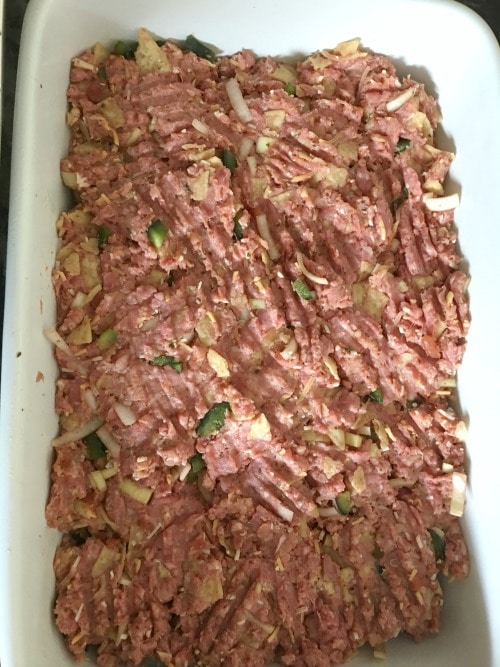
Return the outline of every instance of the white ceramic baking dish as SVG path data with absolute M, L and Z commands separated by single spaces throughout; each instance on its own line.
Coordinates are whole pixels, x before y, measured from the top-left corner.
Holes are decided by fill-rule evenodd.
M 70 58 L 94 42 L 134 37 L 136 28 L 144 25 L 161 36 L 182 38 L 191 33 L 232 53 L 245 45 L 261 54 L 290 55 L 309 52 L 358 35 L 365 46 L 394 56 L 402 73 L 407 72 L 426 83 L 438 98 L 445 121 L 440 144 L 457 152 L 449 181 L 449 191 L 461 191 L 461 205 L 456 214 L 461 246 L 472 277 L 470 288 L 472 320 L 467 356 L 458 377 L 461 408 L 470 421 L 468 444 L 469 485 L 465 524 L 473 568 L 469 580 L 447 587 L 441 634 L 420 644 L 401 638 L 389 645 L 388 667 L 500 667 L 500 579 L 497 566 L 500 550 L 497 492 L 500 455 L 497 423 L 500 369 L 498 350 L 500 271 L 498 267 L 500 191 L 498 159 L 500 152 L 500 59 L 498 45 L 487 25 L 467 8 L 449 0 L 272 0 L 233 1 L 229 0 L 85 0 L 30 0 L 23 33 L 16 106 L 2 377 L 0 475 L 0 650 L 2 667 L 63 667 L 72 665 L 51 617 L 54 589 L 51 560 L 60 536 L 45 526 L 44 509 L 49 486 L 50 442 L 58 427 L 53 405 L 56 370 L 50 345 L 41 331 L 54 323 L 54 301 L 50 277 L 56 246 L 55 220 L 69 200 L 59 178 L 59 160 L 66 150 L 65 96 Z M 358 666 L 374 664 L 368 651 L 351 663 Z

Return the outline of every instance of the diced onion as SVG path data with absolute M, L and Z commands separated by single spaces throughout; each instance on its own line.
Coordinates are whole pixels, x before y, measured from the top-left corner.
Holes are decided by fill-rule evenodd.
M 328 285 L 328 280 L 321 276 L 317 276 L 306 269 L 306 268 L 303 262 L 302 254 L 299 251 L 297 254 L 297 264 L 301 272 L 314 283 L 324 285 Z
M 182 481 L 186 478 L 189 473 L 191 469 L 191 463 L 187 462 L 181 470 L 179 476 L 179 480 Z
M 209 133 L 209 128 L 205 123 L 200 120 L 195 118 L 192 122 L 192 126 L 201 133 L 205 135 Z
M 450 507 L 450 514 L 453 516 L 461 517 L 463 514 L 465 504 L 465 500 L 467 477 L 464 473 L 454 472 L 452 475 L 452 484 L 453 486 Z
M 111 478 L 117 474 L 118 470 L 115 466 L 109 468 L 105 468 L 100 471 L 101 472 L 104 479 L 106 480 Z
M 95 396 L 93 392 L 90 388 L 87 388 L 84 392 L 84 396 L 85 402 L 90 409 L 94 412 L 98 411 L 97 410 L 97 401 Z
M 74 356 L 69 346 L 56 330 L 52 327 L 44 329 L 44 334 L 48 340 L 61 350 L 65 352 L 69 355 Z
M 98 491 L 105 491 L 107 487 L 105 478 L 101 470 L 93 470 L 89 475 L 89 480 L 93 488 Z
M 320 517 L 325 518 L 326 518 L 339 515 L 338 509 L 335 507 L 318 507 L 318 513 Z
M 464 421 L 459 421 L 456 426 L 455 431 L 455 437 L 459 440 L 463 442 L 466 439 L 468 430 L 466 425 Z
M 288 360 L 294 356 L 297 350 L 298 346 L 296 339 L 292 336 L 290 340 L 282 351 L 281 354 L 282 357 Z
M 350 434 L 349 432 L 345 434 L 345 441 L 347 445 L 354 448 L 358 448 L 361 446 L 362 442 L 362 436 L 357 434 L 351 433 Z
M 290 509 L 284 505 L 280 504 L 275 507 L 276 512 L 277 512 L 282 519 L 287 522 L 290 523 L 292 522 L 294 516 L 294 512 Z
M 73 299 L 71 303 L 71 307 L 74 308 L 81 308 L 86 304 L 86 300 L 87 296 L 84 292 L 78 291 Z
M 328 356 L 323 359 L 323 362 L 332 376 L 339 382 L 340 378 L 338 373 L 338 369 L 336 361 L 332 358 L 332 357 Z
M 270 635 L 275 630 L 275 626 L 268 624 L 262 622 L 249 611 L 244 609 L 244 614 L 247 620 L 254 625 L 259 628 L 263 630 Z
M 86 376 L 87 372 L 85 368 L 78 360 L 67 343 L 53 327 L 47 327 L 43 332 L 47 340 L 73 360 L 76 369 L 82 376 Z
M 120 556 L 118 552 L 104 545 L 92 568 L 91 572 L 91 576 L 95 578 L 99 577 L 111 568 L 119 558 Z
M 101 417 L 94 415 L 94 416 L 78 428 L 67 432 L 53 439 L 51 444 L 55 447 L 71 442 L 74 442 L 83 438 L 97 430 L 103 425 L 104 421 Z
M 215 372 L 218 377 L 222 378 L 226 378 L 230 376 L 229 366 L 227 361 L 224 357 L 214 350 L 215 349 L 210 348 L 207 353 L 207 362 Z
M 143 485 L 139 484 L 133 480 L 129 478 L 124 478 L 119 485 L 120 490 L 125 494 L 144 505 L 148 504 L 149 501 L 153 493 L 153 490 Z
M 247 435 L 248 440 L 271 440 L 272 436 L 271 432 L 270 425 L 265 415 L 262 412 L 252 423 Z
M 252 177 L 256 175 L 257 167 L 257 165 L 255 155 L 250 155 L 246 158 L 250 173 Z
M 112 521 L 102 506 L 98 507 L 98 509 L 99 514 L 105 522 L 106 523 L 118 534 L 120 533 L 120 529 L 115 522 Z
M 241 161 L 245 160 L 249 155 L 254 145 L 253 140 L 249 137 L 243 137 L 239 146 L 238 154 Z
M 390 100 L 386 104 L 386 109 L 390 112 L 395 111 L 405 104 L 416 92 L 416 87 L 408 88 L 396 97 Z
M 387 658 L 387 654 L 384 643 L 379 645 L 375 646 L 373 650 L 373 657 L 380 660 L 386 660 Z
M 268 245 L 268 249 L 270 258 L 274 261 L 278 259 L 280 253 L 273 239 L 268 225 L 267 216 L 264 214 L 260 214 L 256 216 L 256 221 L 260 236 L 266 241 Z
M 88 62 L 78 57 L 76 57 L 72 59 L 72 64 L 75 68 L 79 68 L 94 72 L 96 71 L 94 64 Z
M 250 123 L 253 119 L 251 112 L 243 96 L 237 79 L 232 78 L 227 81 L 225 85 L 229 100 L 236 114 L 241 121 L 245 123 Z
M 146 332 L 150 331 L 155 328 L 158 324 L 161 318 L 157 315 L 153 315 L 153 316 L 147 319 L 143 322 L 141 323 L 140 327 L 141 331 Z
M 342 430 L 337 428 L 331 427 L 333 428 L 328 429 L 328 434 L 330 438 L 335 445 L 339 450 L 345 450 L 346 442 L 346 433 Z
M 330 439 L 329 435 L 320 432 L 309 428 L 305 428 L 302 433 L 302 439 L 307 442 L 316 442 L 329 443 Z
M 263 135 L 258 137 L 256 144 L 256 148 L 255 149 L 257 154 L 264 154 L 268 152 L 269 148 L 276 140 L 276 138 Z
M 428 193 L 423 196 L 423 202 L 427 209 L 434 212 L 441 212 L 456 209 L 460 202 L 458 193 L 440 197 L 435 197 Z
M 250 307 L 254 310 L 265 310 L 266 308 L 266 301 L 263 299 L 255 298 L 251 298 L 250 300 L 249 298 L 249 303 Z
M 96 433 L 113 457 L 118 457 L 121 451 L 121 447 L 105 426 L 101 426 L 101 427 L 97 429 Z
M 351 479 L 351 483 L 353 488 L 355 492 L 362 493 L 366 488 L 366 484 L 364 472 L 363 468 L 359 465 L 355 470 L 353 474 Z
M 129 426 L 133 424 L 137 421 L 137 417 L 130 407 L 123 404 L 124 403 L 116 402 L 114 405 L 115 412 L 124 426 Z

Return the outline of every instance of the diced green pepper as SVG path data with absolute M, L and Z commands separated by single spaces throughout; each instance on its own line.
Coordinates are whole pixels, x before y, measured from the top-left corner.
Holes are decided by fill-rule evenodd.
M 200 436 L 207 436 L 221 429 L 224 425 L 227 410 L 230 410 L 230 405 L 227 401 L 223 401 L 212 406 L 200 421 L 196 429 L 196 433 Z
M 227 149 L 223 149 L 222 156 L 222 162 L 225 167 L 229 169 L 230 173 L 233 175 L 235 170 L 238 165 L 236 156 L 231 150 Z
M 115 55 L 121 56 L 127 59 L 133 59 L 138 46 L 138 41 L 130 41 L 118 40 L 115 45 L 113 51 Z
M 112 328 L 108 328 L 103 332 L 100 335 L 97 340 L 97 346 L 102 350 L 107 349 L 116 342 L 118 337 L 116 333 Z
M 239 221 L 242 215 L 243 215 L 244 209 L 240 209 L 234 217 L 233 238 L 238 241 L 242 239 L 244 235 L 243 227 Z
M 296 96 L 296 87 L 293 83 L 289 82 L 285 84 L 284 89 L 286 93 L 292 96 Z
M 100 80 L 106 80 L 107 76 L 105 67 L 101 65 L 97 69 L 97 74 Z
M 384 399 L 382 390 L 378 386 L 375 390 L 369 393 L 369 398 L 374 401 L 378 403 L 383 403 Z
M 162 246 L 168 234 L 168 230 L 165 224 L 159 219 L 155 219 L 148 228 L 147 233 L 149 239 L 152 244 L 155 248 L 159 250 Z
M 441 529 L 437 528 L 430 528 L 429 531 L 431 538 L 435 555 L 437 561 L 442 561 L 445 557 L 445 537 L 444 533 Z
M 193 53 L 199 57 L 207 60 L 211 62 L 216 62 L 217 58 L 216 54 L 212 49 L 202 42 L 197 39 L 194 35 L 190 34 L 186 38 L 183 45 L 184 49 Z
M 202 455 L 200 453 L 196 453 L 190 460 L 191 468 L 185 479 L 190 483 L 192 483 L 196 481 L 201 471 L 205 469 L 206 465 Z
M 352 507 L 351 502 L 351 495 L 349 491 L 344 491 L 336 496 L 336 499 L 335 499 L 338 511 L 344 515 L 348 515 L 350 512 Z
M 107 226 L 103 225 L 97 225 L 97 242 L 99 250 L 103 250 L 104 246 L 108 243 L 109 238 L 111 234 L 111 230 Z
M 403 152 L 411 146 L 411 142 L 408 138 L 400 137 L 398 141 L 395 150 L 395 154 L 399 154 Z
M 86 436 L 82 439 L 87 449 L 86 459 L 93 461 L 106 456 L 107 450 L 104 444 L 96 433 L 97 432 L 93 432 Z
M 156 366 L 168 366 L 174 369 L 177 373 L 181 373 L 183 369 L 183 362 L 170 355 L 159 355 L 147 362 L 151 365 Z
M 308 301 L 313 299 L 313 293 L 307 286 L 303 280 L 299 278 L 293 282 L 292 286 L 295 292 L 303 299 Z

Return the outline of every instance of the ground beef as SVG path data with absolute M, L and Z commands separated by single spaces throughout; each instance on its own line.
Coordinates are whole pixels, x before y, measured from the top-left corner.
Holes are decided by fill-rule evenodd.
M 99 44 L 72 60 L 68 92 L 71 147 L 61 166 L 64 181 L 74 192 L 76 205 L 57 220 L 60 243 L 53 279 L 57 299 L 56 354 L 60 372 L 55 398 L 62 433 L 56 440 L 47 522 L 65 533 L 55 555 L 56 622 L 72 655 L 81 660 L 92 647 L 100 667 L 151 665 L 259 666 L 275 659 L 285 665 L 317 667 L 346 661 L 365 643 L 381 654 L 386 641 L 404 631 L 418 640 L 438 631 L 442 596 L 439 573 L 458 579 L 468 574 L 468 559 L 458 520 L 464 505 L 456 486 L 464 481 L 464 426 L 450 406 L 469 323 L 466 276 L 460 271 L 453 222 L 454 198 L 444 198 L 443 182 L 454 155 L 434 147 L 433 137 L 440 118 L 436 103 L 416 81 L 398 76 L 389 58 L 360 49 L 357 39 L 314 54 L 292 67 L 245 51 L 210 61 L 167 41 L 160 47 L 144 29 L 134 57 L 111 54 Z

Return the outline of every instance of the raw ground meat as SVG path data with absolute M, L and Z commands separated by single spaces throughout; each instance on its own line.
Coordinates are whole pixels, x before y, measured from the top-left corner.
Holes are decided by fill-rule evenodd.
M 361 49 L 356 39 L 311 55 L 294 67 L 246 51 L 209 61 L 168 41 L 158 44 L 142 29 L 135 57 L 112 54 L 98 44 L 72 60 L 68 92 L 71 147 L 61 166 L 63 180 L 75 194 L 75 206 L 57 220 L 60 243 L 53 279 L 57 299 L 56 354 L 60 371 L 55 398 L 62 435 L 56 439 L 47 521 L 65 534 L 53 560 L 56 580 L 55 619 L 70 651 L 80 661 L 93 646 L 99 667 L 147 665 L 253 667 L 275 660 L 285 665 L 323 667 L 348 660 L 365 643 L 381 656 L 385 642 L 404 631 L 418 640 L 438 631 L 442 597 L 439 574 L 457 579 L 468 575 L 468 558 L 457 517 L 463 512 L 464 425 L 452 408 L 456 370 L 462 359 L 469 322 L 466 275 L 461 271 L 453 220 L 454 197 L 444 197 L 443 183 L 454 155 L 434 147 L 433 136 L 441 117 L 435 102 L 416 81 L 398 76 L 388 57 Z

